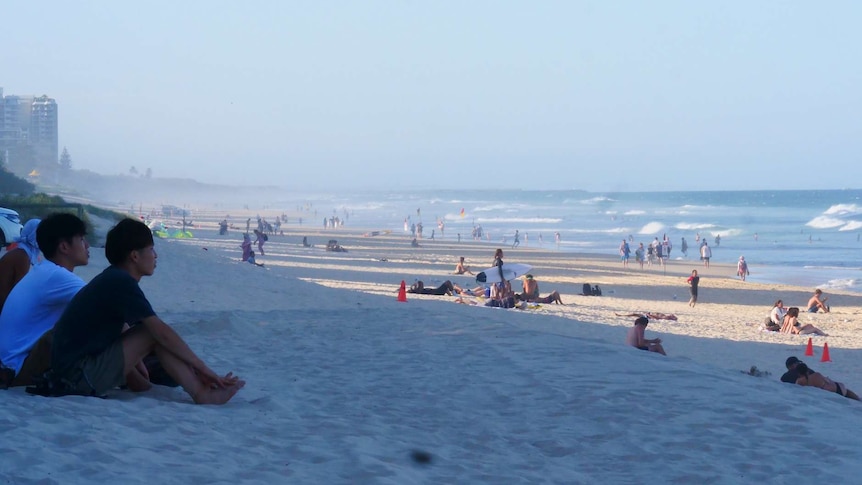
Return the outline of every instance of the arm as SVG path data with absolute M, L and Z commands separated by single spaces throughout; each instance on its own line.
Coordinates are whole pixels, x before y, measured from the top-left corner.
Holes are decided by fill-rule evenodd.
M 192 351 L 181 337 L 169 326 L 156 315 L 152 315 L 143 319 L 142 323 L 152 336 L 157 343 L 172 354 L 177 358 L 191 367 L 195 370 L 199 378 L 206 384 L 214 384 L 220 387 L 224 386 L 223 379 L 213 371 L 207 367 L 205 363 Z

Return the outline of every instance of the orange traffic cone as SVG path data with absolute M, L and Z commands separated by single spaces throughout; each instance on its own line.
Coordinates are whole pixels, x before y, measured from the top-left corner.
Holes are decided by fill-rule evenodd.
M 831 360 L 829 352 L 828 343 L 824 342 L 823 352 L 822 355 L 821 362 L 831 362 Z
M 808 342 L 804 355 L 807 356 L 813 356 L 813 346 L 812 339 L 810 336 Z
M 402 280 L 399 290 L 398 289 L 397 301 L 401 302 L 405 302 L 407 301 L 406 294 L 406 284 L 404 280 Z

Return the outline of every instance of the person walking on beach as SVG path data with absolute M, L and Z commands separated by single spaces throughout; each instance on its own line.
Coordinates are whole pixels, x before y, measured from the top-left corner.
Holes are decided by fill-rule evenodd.
M 558 250 L 561 242 L 561 236 L 559 232 L 555 232 L 555 243 Z
M 809 299 L 807 307 L 808 307 L 807 311 L 810 313 L 816 313 L 821 310 L 825 313 L 829 313 L 831 308 L 824 303 L 829 299 L 822 295 L 822 290 L 816 289 L 813 296 Z
M 689 285 L 689 291 L 690 295 L 689 306 L 693 307 L 697 304 L 698 294 L 699 277 L 697 270 L 692 270 L 691 276 L 686 280 Z
M 744 256 L 740 256 L 737 267 L 737 274 L 741 279 L 742 281 L 746 281 L 746 278 L 750 273 L 748 269 L 747 263 L 745 260 Z
M 154 351 L 167 373 L 199 404 L 225 404 L 246 384 L 231 373 L 220 376 L 207 366 L 175 331 L 157 316 L 139 285 L 141 278 L 154 275 L 157 259 L 152 232 L 143 222 L 128 218 L 121 221 L 107 233 L 105 252 L 110 266 L 94 278 L 75 295 L 55 325 L 51 356 L 52 370 L 48 375 L 50 395 L 73 395 L 100 396 L 109 390 L 126 383 L 126 375 L 135 370 L 145 356 Z M 127 322 L 133 327 L 124 332 Z
M 684 257 L 687 257 L 687 253 L 688 245 L 684 237 L 682 237 L 681 246 L 681 251 Z
M 644 265 L 645 253 L 645 249 L 643 243 L 639 243 L 639 247 L 635 250 L 636 261 L 637 261 L 639 265 L 641 270 L 643 270 Z
M 619 251 L 620 257 L 623 264 L 624 268 L 628 268 L 628 265 L 630 257 L 630 247 L 626 239 L 622 239 L 621 246 L 620 244 Z
M 662 340 L 660 338 L 652 339 L 645 339 L 645 330 L 649 322 L 648 318 L 644 316 L 641 316 L 636 319 L 632 328 L 627 332 L 626 343 L 631 346 L 642 350 L 659 353 L 663 355 L 667 355 L 661 344 Z
M 255 229 L 254 233 L 256 236 L 255 242 L 259 250 L 259 252 L 262 256 L 265 255 L 263 248 L 264 244 L 268 238 L 265 233 L 259 230 Z
M 702 262 L 703 260 L 704 267 L 709 268 L 710 264 L 710 259 L 712 255 L 711 249 L 708 245 L 705 240 L 704 241 L 700 249 L 701 256 Z
M 514 248 L 520 245 L 519 235 L 519 231 L 517 229 L 514 235 L 514 239 L 513 243 L 512 248 Z

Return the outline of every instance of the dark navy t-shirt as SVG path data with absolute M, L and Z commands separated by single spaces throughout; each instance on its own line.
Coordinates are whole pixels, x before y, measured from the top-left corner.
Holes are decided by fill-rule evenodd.
M 55 326 L 52 350 L 52 365 L 55 370 L 62 373 L 87 356 L 99 355 L 120 336 L 124 323 L 135 324 L 155 313 L 135 279 L 125 270 L 112 266 L 107 268 L 79 291 L 69 304 Z

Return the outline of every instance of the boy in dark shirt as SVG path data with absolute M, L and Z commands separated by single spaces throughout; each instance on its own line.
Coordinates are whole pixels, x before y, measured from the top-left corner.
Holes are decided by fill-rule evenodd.
M 52 349 L 53 379 L 71 386 L 70 392 L 85 395 L 103 395 L 107 390 L 125 384 L 127 375 L 147 379 L 146 369 L 140 362 L 143 357 L 154 351 L 165 370 L 199 404 L 223 404 L 230 400 L 246 383 L 230 373 L 221 377 L 213 371 L 194 353 L 177 333 L 157 316 L 138 284 L 141 278 L 154 274 L 157 259 L 151 230 L 140 221 L 126 218 L 108 232 L 105 248 L 106 256 L 111 265 L 78 292 L 56 324 Z M 134 327 L 124 332 L 127 323 L 131 323 Z

